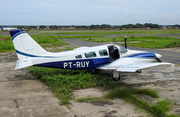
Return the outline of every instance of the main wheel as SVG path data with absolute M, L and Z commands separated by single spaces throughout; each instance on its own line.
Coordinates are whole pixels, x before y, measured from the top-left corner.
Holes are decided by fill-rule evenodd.
M 136 71 L 136 73 L 143 73 L 141 72 L 143 71 L 140 70 Z

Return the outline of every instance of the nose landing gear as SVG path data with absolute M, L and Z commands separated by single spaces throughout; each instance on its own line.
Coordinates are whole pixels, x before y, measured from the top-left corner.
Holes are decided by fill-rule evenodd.
M 120 76 L 118 71 L 111 71 L 113 72 L 112 75 L 112 79 L 115 81 L 119 81 L 120 80 Z

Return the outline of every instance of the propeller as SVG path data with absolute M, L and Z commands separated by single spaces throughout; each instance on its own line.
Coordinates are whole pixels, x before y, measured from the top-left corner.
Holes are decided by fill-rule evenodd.
M 157 57 L 156 56 L 156 61 L 161 62 L 163 62 Z
M 153 48 L 154 53 L 156 56 L 156 61 L 159 62 L 163 62 L 158 58 L 163 57 L 159 54 L 155 53 L 155 49 L 154 38 L 153 40 L 153 44 L 154 50 Z

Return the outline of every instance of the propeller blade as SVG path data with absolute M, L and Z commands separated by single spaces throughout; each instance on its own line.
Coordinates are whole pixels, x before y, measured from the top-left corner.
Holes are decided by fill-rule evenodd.
M 127 44 L 126 41 L 127 43 L 127 38 L 125 38 L 125 49 L 127 49 Z
M 157 56 L 156 59 L 158 62 L 162 62 Z

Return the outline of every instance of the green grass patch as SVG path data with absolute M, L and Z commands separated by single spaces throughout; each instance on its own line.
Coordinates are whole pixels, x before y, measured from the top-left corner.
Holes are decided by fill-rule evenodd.
M 78 36 L 62 36 L 57 34 L 55 32 L 54 33 L 31 33 L 31 36 L 36 35 L 37 36 L 39 35 L 39 36 L 51 36 L 51 37 L 57 37 L 58 39 L 76 39 L 76 38 L 79 39 L 79 38 L 100 38 L 100 37 L 105 37 L 105 36 L 78 35 Z M 56 36 L 53 36 L 53 35 L 56 35 Z M 55 33 L 55 34 L 54 34 Z
M 39 44 L 43 47 L 49 47 L 53 48 L 62 46 L 63 45 L 68 45 L 68 43 L 61 41 L 57 40 L 59 39 L 59 36 L 55 36 L 45 35 L 31 35 L 32 38 Z
M 55 36 L 43 35 L 45 36 L 39 35 L 31 35 L 32 38 L 39 44 L 44 48 L 45 47 L 55 48 L 60 47 L 63 45 L 67 45 L 69 44 L 62 41 L 57 40 L 59 39 L 59 36 Z M 12 40 L 10 36 L 11 35 L 0 35 L 0 52 L 15 52 L 15 50 L 13 45 Z
M 49 46 L 45 48 L 47 51 L 54 52 L 59 52 L 64 51 L 73 50 L 75 48 L 67 47 L 66 46 L 61 48 L 62 47 L 49 48 Z
M 62 104 L 68 104 L 69 102 L 69 100 L 72 96 L 72 91 L 76 89 L 81 89 L 91 87 L 102 86 L 104 90 L 109 89 L 111 89 L 115 87 L 115 84 L 112 83 L 107 79 L 99 75 L 95 74 L 91 74 L 90 72 L 86 71 L 78 71 L 59 69 L 48 68 L 34 67 L 30 67 L 30 72 L 38 79 L 39 79 L 47 85 L 52 91 L 56 93 L 57 97 L 61 98 Z
M 15 50 L 13 45 L 12 40 L 10 36 L 11 35 L 0 35 L 0 52 L 15 52 Z
M 73 38 L 71 39 L 79 38 L 77 39 L 82 38 L 93 38 L 106 37 L 104 36 L 60 36 L 59 40 L 60 39 L 68 39 Z
M 127 45 L 130 46 L 135 47 L 150 48 L 154 48 L 153 41 L 154 39 L 155 44 L 155 48 L 165 48 L 176 47 L 180 47 L 180 39 L 178 38 L 161 37 L 151 36 L 149 36 L 137 37 L 133 35 L 129 37 L 128 37 L 127 41 Z M 108 38 L 94 39 L 90 38 L 88 39 L 84 39 L 82 40 L 89 41 L 102 43 L 107 42 L 124 42 L 124 37 L 117 37 L 119 38 L 113 37 L 115 38 Z M 124 45 L 124 43 L 120 44 L 123 45 Z
M 145 101 L 141 100 L 134 95 L 137 94 L 147 95 L 153 98 L 159 98 L 159 97 L 156 91 L 149 89 L 142 89 L 116 88 L 120 86 L 119 85 L 111 82 L 106 78 L 102 77 L 101 75 L 95 74 L 91 74 L 90 71 L 81 71 L 62 69 L 44 68 L 40 67 L 30 67 L 29 69 L 30 73 L 43 82 L 47 85 L 49 89 L 51 89 L 62 102 L 61 104 L 65 104 L 65 105 L 70 103 L 69 101 L 73 95 L 73 93 L 72 95 L 73 90 L 82 89 L 92 87 L 103 87 L 104 90 L 108 89 L 112 89 L 114 90 L 109 90 L 108 93 L 101 97 L 93 97 L 81 98 L 76 101 L 83 102 L 94 102 L 113 103 L 108 100 L 118 98 L 122 99 L 128 102 L 133 104 L 138 107 L 144 109 L 149 113 L 155 117 L 177 117 L 177 116 L 173 114 L 169 115 L 167 113 L 168 110 L 170 110 L 169 105 L 171 102 L 167 100 L 158 101 L 155 105 L 149 104 Z
M 138 107 L 145 109 L 145 110 L 153 115 L 153 116 L 158 117 L 177 117 L 177 115 L 172 114 L 170 115 L 166 114 L 169 109 L 169 104 L 172 103 L 168 100 L 163 100 L 158 102 L 154 105 L 150 105 L 145 101 L 139 99 L 135 96 L 132 94 L 142 94 L 147 95 L 154 98 L 158 98 L 159 97 L 155 91 L 148 89 L 121 89 L 117 88 L 117 89 L 110 91 L 105 95 L 105 97 L 110 99 L 119 98 L 124 99 L 124 100 L 133 104 Z
M 129 41 L 127 42 L 139 41 L 141 42 L 135 43 L 128 43 L 128 46 L 138 47 L 147 48 L 154 48 L 154 46 L 155 44 L 155 48 L 167 48 L 176 47 L 180 46 L 180 39 L 178 38 L 161 37 L 152 36 L 147 36 L 143 37 L 137 37 L 134 39 L 129 38 Z M 153 46 L 153 41 L 154 39 L 154 43 L 155 43 Z
M 7 30 L 0 30 L 0 32 L 10 32 Z
M 76 101 L 81 102 L 88 102 L 86 103 L 93 102 L 98 102 L 109 103 L 113 103 L 111 102 L 106 98 L 102 96 L 103 97 L 98 98 L 100 97 L 91 97 L 81 98 Z
M 37 32 L 41 32 L 36 34 L 179 34 L 180 32 L 180 30 L 73 30 L 75 31 L 71 30 L 55 30 L 51 31 L 35 31 Z
M 118 98 L 125 100 L 127 102 L 134 104 L 136 106 L 145 110 L 153 116 L 156 117 L 178 117 L 180 116 L 173 114 L 169 115 L 168 116 L 167 111 L 170 110 L 169 105 L 172 103 L 168 100 L 165 100 L 159 101 L 154 105 L 153 105 L 148 104 L 148 102 L 138 99 L 134 94 L 138 94 L 147 95 L 153 98 L 159 98 L 159 97 L 156 91 L 148 89 L 127 89 L 115 88 L 117 89 L 110 90 L 108 93 L 101 97 L 93 97 L 81 98 L 76 101 L 83 102 L 88 102 L 86 103 L 93 102 L 98 102 L 109 103 L 113 103 L 109 101 L 109 99 L 113 99 Z

